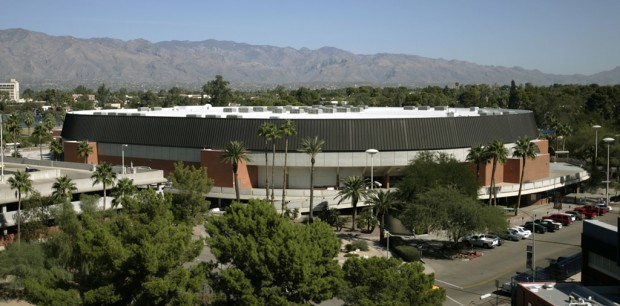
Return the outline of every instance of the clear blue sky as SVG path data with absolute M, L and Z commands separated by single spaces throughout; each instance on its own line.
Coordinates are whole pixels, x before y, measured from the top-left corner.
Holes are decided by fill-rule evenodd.
M 77 0 L 16 0 L 3 3 L 0 9 L 0 29 L 21 28 L 53 35 L 66 35 L 82 38 L 107 37 L 128 40 L 142 38 L 154 42 L 173 40 L 199 41 L 208 39 L 225 40 L 253 44 L 316 49 L 326 46 L 334 47 L 358 54 L 398 53 L 472 62 L 477 64 L 537 69 L 547 73 L 568 74 L 578 73 L 589 74 L 612 69 L 620 65 L 620 0 L 523 0 L 519 1 L 481 0 L 468 1 L 420 0 L 377 1 L 373 0 L 244 0 L 178 0 L 174 1 L 118 0 L 95 1 Z

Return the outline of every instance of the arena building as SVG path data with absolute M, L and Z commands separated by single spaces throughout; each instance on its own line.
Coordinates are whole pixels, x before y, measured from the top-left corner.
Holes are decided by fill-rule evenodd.
M 265 139 L 257 135 L 259 126 L 267 121 L 279 126 L 288 118 L 296 124 L 298 134 L 289 138 L 288 173 L 286 190 L 289 207 L 308 211 L 310 156 L 297 150 L 303 138 L 317 136 L 325 141 L 322 152 L 316 158 L 314 203 L 330 205 L 338 202 L 334 199 L 340 181 L 347 176 L 361 176 L 374 179 L 381 188 L 392 188 L 402 175 L 406 165 L 421 151 L 433 151 L 447 153 L 464 162 L 471 146 L 499 140 L 505 143 L 511 155 L 514 144 L 521 137 L 537 138 L 538 131 L 532 111 L 503 109 L 434 107 L 358 107 L 354 106 L 270 107 L 217 107 L 205 106 L 180 106 L 172 108 L 148 108 L 113 110 L 79 111 L 67 113 L 62 132 L 65 162 L 85 162 L 77 153 L 78 142 L 87 141 L 93 150 L 86 162 L 94 164 L 106 162 L 127 167 L 148 166 L 169 173 L 177 161 L 198 167 L 207 167 L 209 176 L 214 180 L 214 187 L 208 197 L 217 200 L 229 200 L 235 197 L 233 176 L 230 165 L 221 162 L 220 155 L 226 143 L 233 140 L 242 141 L 250 152 L 251 161 L 239 166 L 240 186 L 242 199 L 265 198 L 265 175 L 271 177 L 271 142 L 269 146 L 269 168 L 265 164 Z M 524 202 L 531 203 L 548 199 L 551 191 L 577 184 L 589 178 L 588 173 L 582 169 L 567 164 L 551 163 L 547 140 L 535 141 L 540 152 L 535 159 L 527 161 L 523 188 Z M 496 173 L 497 195 L 501 198 L 509 198 L 517 195 L 522 163 L 519 158 L 510 158 L 506 164 L 498 166 Z M 282 191 L 285 142 L 281 139 L 276 141 L 274 184 L 278 200 Z M 481 179 L 480 199 L 489 199 L 491 164 L 481 166 Z M 370 149 L 376 150 L 376 154 L 366 153 Z

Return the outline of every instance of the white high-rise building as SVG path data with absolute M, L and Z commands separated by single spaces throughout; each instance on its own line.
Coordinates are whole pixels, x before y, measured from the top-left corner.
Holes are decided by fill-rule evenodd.
M 9 83 L 0 83 L 0 91 L 4 91 L 9 93 L 9 99 L 18 102 L 20 97 L 19 96 L 20 91 L 19 88 L 19 84 L 16 79 L 11 79 Z

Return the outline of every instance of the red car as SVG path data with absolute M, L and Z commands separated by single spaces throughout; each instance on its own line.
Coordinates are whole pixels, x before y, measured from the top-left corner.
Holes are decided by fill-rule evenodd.
M 586 218 L 591 219 L 597 216 L 598 214 L 597 210 L 593 210 L 589 208 L 580 206 L 581 207 L 576 207 L 574 210 L 580 213 Z
M 542 217 L 542 219 L 548 219 L 552 220 L 556 222 L 562 223 L 563 226 L 567 226 L 573 223 L 573 221 L 571 217 L 565 214 L 553 214 L 551 215 Z

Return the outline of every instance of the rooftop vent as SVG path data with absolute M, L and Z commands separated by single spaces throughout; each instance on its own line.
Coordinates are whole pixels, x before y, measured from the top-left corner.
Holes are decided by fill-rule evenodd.
M 127 116 L 127 113 L 121 112 L 120 112 L 115 115 L 119 116 Z
M 338 113 L 345 113 L 349 111 L 349 109 L 345 107 L 337 107 L 336 110 Z
M 280 119 L 280 117 L 278 116 L 270 116 L 269 119 Z
M 414 106 L 404 106 L 404 108 L 403 106 L 404 110 L 414 110 L 417 108 Z
M 94 112 L 93 115 L 107 115 L 107 113 L 105 112 Z
M 436 106 L 433 108 L 437 111 L 443 111 L 447 110 L 448 107 L 446 106 Z
M 146 115 L 145 113 L 141 113 L 135 112 L 137 113 L 131 113 L 127 115 L 134 116 L 146 116 Z
M 162 107 L 152 107 L 151 110 L 154 111 L 161 111 L 162 109 Z
M 473 112 L 477 112 L 479 109 L 479 107 L 470 107 L 470 111 Z
M 311 109 L 309 109 L 308 108 L 307 113 L 312 114 L 318 114 L 322 111 L 320 109 L 316 108 L 317 109 L 313 108 Z
M 292 114 L 298 114 L 303 113 L 303 109 L 291 109 L 290 112 Z
M 325 108 L 321 111 L 323 111 L 323 113 L 334 113 L 334 109 L 332 108 Z
M 266 108 L 261 106 L 255 106 L 254 108 L 253 106 L 253 111 L 256 112 L 262 112 L 266 110 Z
M 244 118 L 240 115 L 230 114 L 225 117 L 227 118 Z
M 247 107 L 240 107 L 239 110 L 240 113 L 247 113 L 251 111 L 251 109 Z
M 284 112 L 283 109 L 279 108 L 276 108 L 271 111 L 274 113 L 282 113 Z
M 361 112 L 361 108 L 359 107 L 352 107 L 351 110 L 351 112 L 355 112 L 357 113 Z
M 418 110 L 428 110 L 431 108 L 428 106 L 420 106 L 419 105 Z
M 203 117 L 206 118 L 220 118 L 220 115 L 212 114 L 207 114 Z
M 223 110 L 223 112 L 227 113 L 231 113 L 236 111 L 236 108 L 229 107 L 225 107 Z
M 142 112 L 151 110 L 149 108 L 149 107 L 140 107 L 139 106 L 138 111 Z
M 199 114 L 187 114 L 186 117 L 191 118 L 200 118 L 203 116 Z
M 455 113 L 453 112 L 448 112 L 447 115 L 447 117 L 454 117 L 455 115 Z

